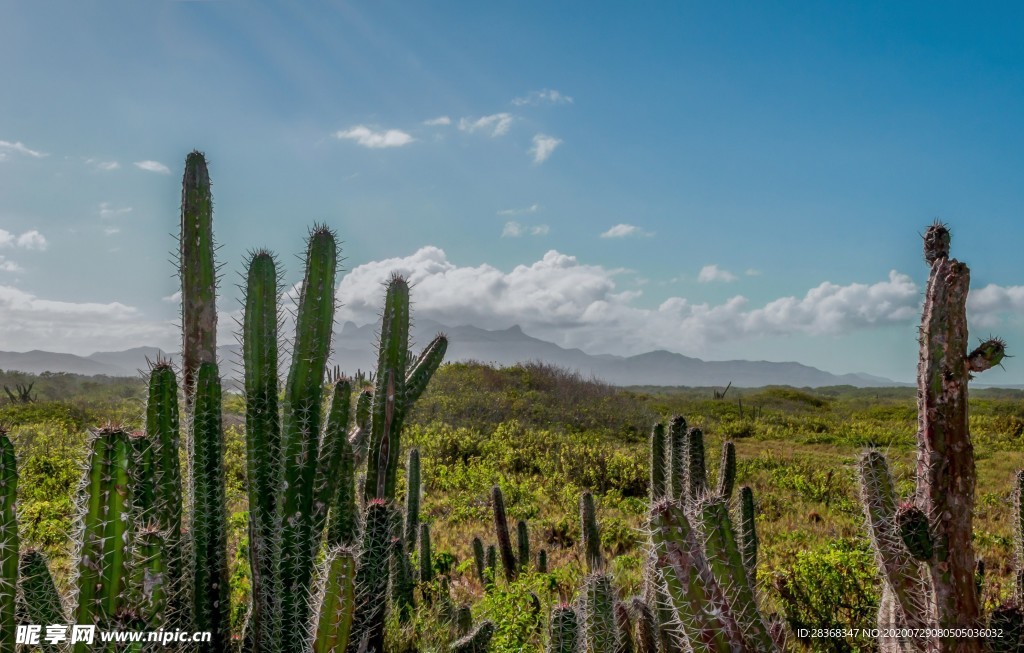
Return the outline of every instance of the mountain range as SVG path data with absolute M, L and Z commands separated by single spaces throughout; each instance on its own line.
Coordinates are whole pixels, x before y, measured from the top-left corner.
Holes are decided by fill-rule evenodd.
M 652 386 L 715 386 L 758 387 L 768 385 L 787 385 L 797 387 L 815 387 L 841 385 L 872 387 L 904 385 L 886 378 L 859 373 L 837 375 L 799 363 L 737 360 L 727 361 L 707 361 L 662 350 L 631 356 L 586 353 L 579 349 L 569 349 L 525 334 L 518 325 L 502 330 L 489 330 L 467 325 L 451 327 L 423 319 L 412 330 L 412 341 L 420 346 L 429 342 L 437 332 L 445 332 L 450 340 L 446 361 L 476 361 L 503 366 L 521 362 L 538 361 L 577 371 L 586 378 L 596 378 L 617 386 L 643 385 Z M 177 356 L 153 347 L 138 347 L 123 351 L 95 353 L 85 356 L 36 350 L 25 352 L 0 352 L 0 369 L 39 373 L 46 371 L 88 375 L 135 376 L 148 367 L 147 361 L 161 357 L 175 360 Z M 358 369 L 369 371 L 375 368 L 377 324 L 360 326 L 347 321 L 335 334 L 331 364 L 352 375 Z M 218 347 L 224 376 L 237 379 L 241 376 L 240 345 L 232 344 Z

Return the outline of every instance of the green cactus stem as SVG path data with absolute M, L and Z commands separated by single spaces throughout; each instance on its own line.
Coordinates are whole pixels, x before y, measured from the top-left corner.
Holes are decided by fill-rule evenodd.
M 575 653 L 579 650 L 580 628 L 577 612 L 572 606 L 562 604 L 553 609 L 550 619 L 549 638 L 547 648 L 547 653 Z
M 902 503 L 895 513 L 897 527 L 901 538 L 907 549 L 916 560 L 927 561 L 931 559 L 933 552 L 932 542 L 928 531 L 929 527 L 928 518 L 921 509 L 911 503 Z
M 989 650 L 993 653 L 1020 653 L 1024 648 L 1024 610 L 1019 603 L 1011 602 L 1002 605 L 991 612 L 988 621 L 988 629 L 994 633 L 988 638 Z
M 752 489 L 748 486 L 740 487 L 739 516 L 737 538 L 741 552 L 743 564 L 746 570 L 751 583 L 755 582 L 759 542 L 756 530 L 755 511 L 755 504 Z
M 186 157 L 182 186 L 179 265 L 182 285 L 182 360 L 187 406 L 191 407 L 191 394 L 199 364 L 216 361 L 216 329 L 217 325 L 216 298 L 217 269 L 214 262 L 215 245 L 212 231 L 213 206 L 208 169 L 204 154 L 195 150 Z
M 581 539 L 583 546 L 588 570 L 593 573 L 604 569 L 604 561 L 602 556 L 599 530 L 596 515 L 596 510 L 592 493 L 586 491 L 581 494 L 580 504 L 581 526 Z
M 702 430 L 694 427 L 688 430 L 686 441 L 686 453 L 687 467 L 686 472 L 688 495 L 691 500 L 696 500 L 701 498 L 707 490 L 707 484 L 704 440 Z
M 67 619 L 61 599 L 56 588 L 45 558 L 40 552 L 30 548 L 21 555 L 19 573 L 19 588 L 23 597 L 23 605 L 28 623 L 42 625 L 67 623 Z M 58 646 L 42 645 L 44 651 L 58 651 Z
M 131 567 L 133 606 L 142 622 L 151 630 L 159 630 L 167 625 L 166 614 L 168 593 L 163 533 L 155 523 L 141 528 L 136 534 L 135 548 Z
M 486 565 L 485 552 L 483 543 L 480 538 L 475 536 L 472 540 L 472 547 L 476 572 L 479 580 L 482 584 L 484 581 L 484 572 Z
M 736 457 L 735 446 L 732 441 L 723 442 L 718 473 L 717 496 L 728 501 L 732 496 L 736 475 Z
M 654 502 L 664 497 L 667 489 L 668 471 L 667 466 L 668 460 L 664 424 L 658 423 L 653 426 L 650 437 L 649 448 L 650 500 Z
M 658 631 L 656 619 L 654 613 L 645 601 L 640 597 L 633 597 L 628 605 L 632 618 L 636 625 L 636 653 L 658 653 Z
M 537 569 L 538 573 L 548 573 L 547 551 L 544 549 L 539 549 L 537 556 Z
M 506 580 L 511 583 L 517 576 L 517 566 L 512 546 L 502 492 L 499 486 L 495 485 L 492 489 L 492 503 L 495 527 L 502 564 Z
M 280 573 L 282 592 L 282 615 L 284 632 L 300 632 L 309 621 L 308 597 L 313 571 L 314 553 L 320 538 L 313 533 L 313 513 L 315 478 L 321 423 L 322 398 L 335 311 L 335 283 L 338 255 L 334 234 L 326 227 L 316 226 L 308 238 L 304 278 L 299 296 L 292 358 L 284 393 L 282 439 L 283 493 L 278 507 L 281 526 Z
M 420 455 L 417 447 L 409 450 L 407 466 L 407 481 L 405 515 L 405 528 L 406 548 L 411 551 L 415 549 L 419 527 L 419 515 L 421 496 L 421 482 Z
M 739 625 L 742 637 L 749 651 L 774 651 L 775 647 L 765 621 L 759 612 L 750 578 L 744 565 L 741 552 L 728 513 L 728 504 L 724 499 L 719 498 L 703 502 L 694 516 L 700 520 L 700 528 L 706 558 L 713 576 L 722 589 L 731 611 Z
M 682 505 L 666 499 L 652 507 L 649 527 L 661 581 L 677 616 L 678 623 L 694 650 L 721 652 L 746 650 L 739 625 L 733 616 L 723 590 L 714 577 L 697 536 L 686 517 Z
M 496 582 L 497 576 L 497 559 L 498 557 L 495 545 L 490 545 L 487 547 L 486 558 L 485 584 Z
M 365 512 L 363 530 L 356 576 L 356 607 L 353 624 L 353 635 L 348 650 L 353 651 L 366 644 L 362 650 L 384 653 L 384 637 L 388 603 L 387 594 L 390 571 L 391 514 L 385 500 L 375 499 L 368 503 Z
M 419 560 L 420 582 L 424 584 L 432 582 L 434 578 L 433 569 L 433 560 L 429 525 L 425 523 L 420 524 L 419 545 Z
M 405 387 L 406 398 L 405 403 L 405 410 L 409 411 L 425 390 L 430 379 L 442 363 L 448 344 L 447 337 L 443 334 L 438 334 L 423 350 L 414 363 L 407 376 Z
M 369 433 L 371 429 L 371 413 L 373 392 L 367 388 L 359 392 L 356 403 L 356 416 L 355 423 L 349 434 L 349 441 L 353 449 L 356 468 L 366 460 Z
M 13 653 L 15 649 L 15 631 L 17 608 L 17 591 L 19 567 L 19 539 L 16 509 L 18 476 L 14 448 L 5 429 L 0 428 L 0 652 Z
M 404 542 L 402 538 L 393 537 L 391 543 L 391 579 L 392 601 L 401 623 L 405 624 L 411 621 L 415 607 L 415 601 L 414 592 L 415 584 L 409 555 Z
M 455 628 L 459 638 L 463 637 L 468 634 L 472 629 L 472 616 L 471 607 L 467 604 L 463 604 L 458 606 L 455 617 Z
M 517 521 L 517 536 L 518 554 L 517 558 L 520 572 L 526 572 L 528 568 L 530 559 L 530 550 L 529 535 L 527 523 L 523 520 Z
M 495 631 L 495 624 L 489 620 L 485 620 L 476 626 L 469 634 L 453 643 L 450 650 L 454 653 L 486 653 L 489 649 L 489 645 Z
M 601 573 L 593 573 L 584 578 L 580 598 L 583 636 L 587 652 L 596 653 L 616 653 L 619 646 L 619 638 L 614 615 L 614 593 L 609 576 Z
M 1014 519 L 1013 523 L 1014 531 L 1015 557 L 1015 597 L 1018 604 L 1024 605 L 1024 470 L 1018 470 L 1015 475 L 1014 504 Z
M 319 598 L 319 605 L 315 611 L 316 621 L 313 631 L 313 653 L 344 653 L 349 643 L 352 629 L 356 598 L 356 560 L 351 550 L 345 547 L 333 547 L 329 551 L 320 571 L 318 582 L 319 588 L 316 594 Z
M 192 465 L 191 475 L 193 506 L 191 517 L 192 560 L 193 580 L 192 592 L 193 618 L 196 630 L 211 631 L 211 641 L 200 646 L 201 650 L 224 651 L 231 643 L 227 545 L 227 515 L 224 458 L 224 437 L 221 416 L 222 391 L 217 365 L 213 363 L 201 363 L 197 375 L 193 408 L 192 436 L 190 444 Z
M 163 535 L 164 582 L 166 593 L 165 624 L 170 627 L 183 627 L 187 621 L 183 599 L 186 585 L 184 576 L 185 554 L 181 538 L 183 511 L 183 492 L 180 462 L 180 431 L 177 378 L 170 363 L 158 361 L 150 371 L 146 416 L 146 433 L 152 455 L 154 492 L 152 518 Z
M 687 493 L 687 484 L 686 475 L 689 464 L 687 458 L 687 438 L 688 430 L 685 418 L 677 415 L 672 418 L 669 425 L 667 447 L 669 477 L 667 489 L 669 496 L 678 500 L 683 500 Z
M 351 383 L 345 379 L 337 379 L 335 383 L 326 427 L 320 440 L 319 457 L 314 484 L 313 525 L 311 531 L 315 537 L 322 532 L 331 505 L 341 483 L 345 481 L 344 476 L 348 462 L 343 459 L 351 454 L 351 446 L 347 439 L 347 434 L 351 401 Z

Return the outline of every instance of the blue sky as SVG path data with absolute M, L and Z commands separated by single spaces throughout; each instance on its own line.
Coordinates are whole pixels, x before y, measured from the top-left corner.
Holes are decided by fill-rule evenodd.
M 214 185 L 219 260 L 226 265 L 222 317 L 227 338 L 245 251 L 264 245 L 280 253 L 295 282 L 307 226 L 322 220 L 338 231 L 349 272 L 339 286 L 340 318 L 365 323 L 374 318 L 382 279 L 395 269 L 413 277 L 419 315 L 496 329 L 519 322 L 527 333 L 594 353 L 634 354 L 659 347 L 709 359 L 795 360 L 836 372 L 863 371 L 908 381 L 914 374 L 917 314 L 927 272 L 917 235 L 936 217 L 952 225 L 954 254 L 972 267 L 972 333 L 1024 344 L 1024 271 L 1017 245 L 1024 240 L 1024 43 L 1021 5 L 934 3 L 829 3 L 377 2 L 0 1 L 0 280 L 0 350 L 43 349 L 81 353 L 146 344 L 174 347 L 176 280 L 168 260 L 177 227 L 182 162 L 193 147 L 207 152 Z M 986 373 L 985 382 L 1024 383 L 1024 369 L 1010 360 L 1006 369 Z

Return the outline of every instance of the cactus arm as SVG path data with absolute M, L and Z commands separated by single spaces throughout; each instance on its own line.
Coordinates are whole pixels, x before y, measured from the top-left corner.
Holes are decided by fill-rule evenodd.
M 630 602 L 629 607 L 632 617 L 636 624 L 636 653 L 658 653 L 658 640 L 657 625 L 654 613 L 645 601 L 640 597 L 633 597 Z
M 434 580 L 432 551 L 429 525 L 425 523 L 420 524 L 419 545 L 419 561 L 420 583 L 427 584 Z
M 312 647 L 313 653 L 344 653 L 348 645 L 351 633 L 355 603 L 356 560 L 351 551 L 342 547 L 337 547 L 330 550 L 321 573 L 319 596 L 320 602 L 318 609 L 313 612 L 317 615 Z
M 379 340 L 380 344 L 372 407 L 371 430 L 368 457 L 367 475 L 365 489 L 366 498 L 394 498 L 391 493 L 392 460 L 397 467 L 397 458 L 400 448 L 398 433 L 405 404 L 405 381 L 407 369 L 409 318 L 409 288 L 407 280 L 395 274 L 388 284 Z
M 604 569 L 604 561 L 601 551 L 600 535 L 596 515 L 596 509 L 592 492 L 586 491 L 581 494 L 580 504 L 581 526 L 581 537 L 588 569 L 591 573 Z
M 614 614 L 614 593 L 609 576 L 601 573 L 593 573 L 584 578 L 581 594 L 581 610 L 583 638 L 587 652 L 593 653 L 616 653 L 619 645 L 619 639 Z
M 410 557 L 405 545 L 403 538 L 393 537 L 391 541 L 391 577 L 392 603 L 398 614 L 400 622 L 404 624 L 411 621 L 415 607 L 415 599 L 414 595 L 415 583 L 412 571 Z
M 213 363 L 202 363 L 198 370 L 195 388 L 191 445 L 192 471 L 191 475 L 193 504 L 190 533 L 192 541 L 192 612 L 196 630 L 210 631 L 211 641 L 202 645 L 202 651 L 224 651 L 231 645 L 227 546 L 226 499 L 223 431 L 221 419 L 221 386 L 217 365 Z
M 16 601 L 19 569 L 19 542 L 16 510 L 17 500 L 17 469 L 14 449 L 5 430 L 0 429 L 0 650 L 4 653 L 13 653 L 15 646 Z
M 182 361 L 187 405 L 191 406 L 191 392 L 199 365 L 204 362 L 216 362 L 216 269 L 214 261 L 215 246 L 212 229 L 213 206 L 208 169 L 204 154 L 194 150 L 186 158 L 182 186 L 179 266 L 182 285 L 182 328 L 183 332 Z
M 626 604 L 616 601 L 614 611 L 616 625 L 619 636 L 619 645 L 615 653 L 634 653 L 636 646 L 633 635 L 633 625 L 629 610 Z
M 927 626 L 928 603 L 926 589 L 922 584 L 917 564 L 904 546 L 896 525 L 896 497 L 893 483 L 885 457 L 880 451 L 869 451 L 860 459 L 859 466 L 861 497 L 876 558 L 895 611 L 904 620 L 907 627 L 922 628 Z
M 664 424 L 658 423 L 653 426 L 650 437 L 649 450 L 650 498 L 652 502 L 659 500 L 665 496 L 667 476 L 667 456 Z
M 133 453 L 127 433 L 121 430 L 112 431 L 110 458 L 111 475 L 106 496 L 108 515 L 104 527 L 104 562 L 101 574 L 102 596 L 102 612 L 109 617 L 117 615 L 126 604 L 127 572 L 130 541 L 130 521 L 128 517 L 132 506 L 130 470 Z
M 500 487 L 496 485 L 492 489 L 492 499 L 495 527 L 501 559 L 506 579 L 511 582 L 517 578 L 517 567 L 515 557 L 513 552 L 503 497 Z
M 654 551 L 664 587 L 681 627 L 694 653 L 744 651 L 744 643 L 738 626 L 728 609 L 722 589 L 714 578 L 696 536 L 679 504 L 666 499 L 652 507 L 650 522 Z
M 292 356 L 284 397 L 282 440 L 283 491 L 279 507 L 281 528 L 280 569 L 283 627 L 285 632 L 299 632 L 309 623 L 309 608 L 307 600 L 313 573 L 314 551 L 319 539 L 313 537 L 313 495 L 320 434 L 322 398 L 335 311 L 335 280 L 337 264 L 337 249 L 333 233 L 325 227 L 317 227 L 311 232 L 308 243 L 304 279 L 299 299 Z
M 351 444 L 344 438 L 340 438 L 337 444 L 339 451 L 339 457 L 335 493 L 331 501 L 327 535 L 328 545 L 333 546 L 345 545 L 350 546 L 355 544 L 358 536 L 358 513 L 356 503 L 355 470 L 355 459 Z
M 312 536 L 318 541 L 322 532 L 332 500 L 336 495 L 342 478 L 341 469 L 344 463 L 342 459 L 351 448 L 347 440 L 347 432 L 351 402 L 351 383 L 346 380 L 340 380 L 335 383 L 327 423 L 319 449 L 319 459 L 315 475 Z
M 676 416 L 671 419 L 669 426 L 666 452 L 668 467 L 668 474 L 667 491 L 669 496 L 682 502 L 685 498 L 687 493 L 686 473 L 688 466 L 686 455 L 687 447 L 687 422 L 682 416 Z
M 529 535 L 527 523 L 523 520 L 519 520 L 517 523 L 518 562 L 520 571 L 525 572 L 529 566 L 530 556 L 530 550 Z
M 748 651 L 771 652 L 776 650 L 767 626 L 757 607 L 755 596 L 728 513 L 727 504 L 724 499 L 719 498 L 704 503 L 695 515 L 699 519 L 706 557 L 713 575 L 722 589 L 739 625 Z
M 688 493 L 691 500 L 700 499 L 707 490 L 705 451 L 703 433 L 700 428 L 690 428 L 687 433 L 686 446 L 687 471 L 686 469 Z
M 405 516 L 405 537 L 407 550 L 411 551 L 415 549 L 419 525 L 419 516 L 421 496 L 421 478 L 420 455 L 418 448 L 411 448 L 408 455 Z
M 573 607 L 566 605 L 560 605 L 553 609 L 550 619 L 549 638 L 547 648 L 547 653 L 576 653 L 579 649 L 579 633 L 580 627 L 577 612 Z
M 423 350 L 413 365 L 407 376 L 405 386 L 405 410 L 407 415 L 413 405 L 426 389 L 430 379 L 442 363 L 448 344 L 447 337 L 443 334 L 438 334 Z
M 727 441 L 722 444 L 722 449 L 718 473 L 717 496 L 723 498 L 728 501 L 732 495 L 735 483 L 736 473 L 736 457 L 735 446 L 732 441 Z
M 109 453 L 108 438 L 104 432 L 96 432 L 91 435 L 89 464 L 79 494 L 81 536 L 76 537 L 78 563 L 77 590 L 77 607 L 75 615 L 75 623 L 86 625 L 96 624 L 101 614 L 98 602 L 98 589 L 101 585 L 101 574 L 103 559 L 103 527 L 106 516 L 105 492 L 106 488 L 105 479 L 109 478 Z M 86 650 L 84 646 L 78 646 L 75 653 Z
M 471 543 L 474 558 L 475 568 L 478 579 L 482 584 L 484 581 L 484 572 L 486 565 L 485 552 L 482 540 L 478 537 L 474 536 Z
M 740 490 L 739 515 L 739 525 L 737 537 L 741 551 L 743 564 L 746 570 L 751 584 L 756 583 L 756 573 L 758 550 L 758 539 L 756 530 L 755 511 L 753 492 L 749 486 L 742 486 Z

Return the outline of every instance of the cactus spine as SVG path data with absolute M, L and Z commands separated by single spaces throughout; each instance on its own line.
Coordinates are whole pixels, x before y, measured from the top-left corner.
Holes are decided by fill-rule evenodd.
M 928 228 L 924 237 L 925 260 L 930 268 L 921 322 L 918 367 L 918 415 L 916 489 L 910 505 L 898 507 L 885 457 L 874 451 L 865 454 L 860 461 L 861 493 L 868 525 L 883 579 L 883 595 L 889 599 L 879 611 L 879 628 L 974 628 L 980 624 L 981 612 L 975 577 L 976 563 L 972 541 L 974 495 L 976 480 L 975 462 L 968 424 L 968 380 L 974 375 L 999 364 L 1006 354 L 1003 341 L 991 338 L 969 353 L 966 308 L 970 276 L 968 266 L 950 257 L 950 234 L 946 226 L 937 222 Z M 885 646 L 908 650 L 973 652 L 983 650 L 979 640 L 943 638 L 913 638 L 905 642 L 884 641 Z
M 14 449 L 5 430 L 0 427 L 0 650 L 4 653 L 13 653 L 15 646 L 16 601 L 19 565 L 19 541 L 16 511 L 17 499 L 17 469 Z
M 215 292 L 217 271 L 214 261 L 215 247 L 212 228 L 213 205 L 207 164 L 203 153 L 194 150 L 186 158 L 182 186 L 179 265 L 182 284 L 182 325 L 183 333 L 182 360 L 187 406 L 191 407 L 191 393 L 199 366 L 203 362 L 216 362 L 216 327 L 217 321 Z

